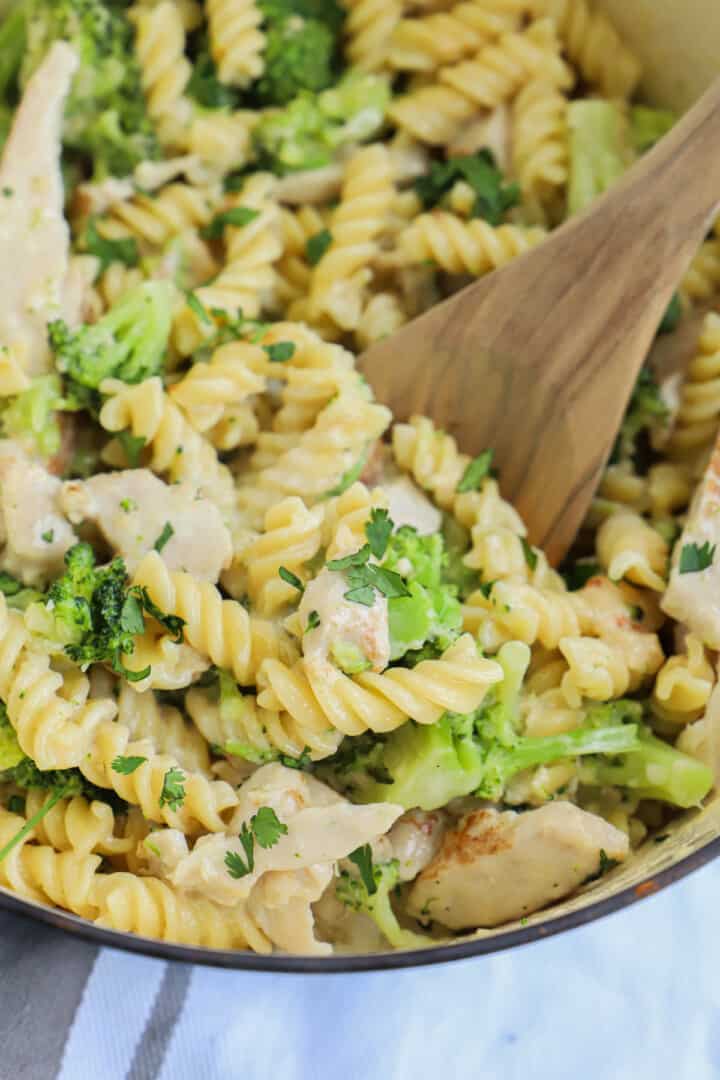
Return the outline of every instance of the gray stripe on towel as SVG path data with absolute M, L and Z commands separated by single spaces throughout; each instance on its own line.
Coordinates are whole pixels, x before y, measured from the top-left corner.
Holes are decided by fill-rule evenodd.
M 192 965 L 170 963 L 167 967 L 155 1000 L 152 1012 L 136 1050 L 126 1080 L 155 1080 L 159 1074 L 176 1024 L 181 1014 L 188 993 L 192 972 Z
M 39 922 L 0 911 L 0 1046 L 2 1050 L 2 1075 L 17 1080 L 52 1080 L 58 1073 L 66 1040 L 99 949 Z

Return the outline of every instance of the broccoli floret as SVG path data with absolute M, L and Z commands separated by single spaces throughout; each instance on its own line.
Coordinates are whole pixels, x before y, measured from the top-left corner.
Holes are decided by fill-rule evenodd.
M 296 15 L 276 23 L 271 23 L 266 32 L 266 45 L 264 55 L 264 72 L 257 85 L 258 98 L 264 105 L 286 105 L 303 91 L 316 93 L 328 87 L 333 80 L 333 63 L 336 47 L 336 40 L 331 30 L 324 24 L 314 19 L 303 19 Z
M 15 731 L 8 718 L 4 702 L 0 701 L 0 774 L 18 766 L 26 756 L 19 745 Z
M 637 449 L 637 443 L 641 433 L 666 424 L 669 413 L 668 408 L 662 398 L 659 386 L 650 368 L 643 368 L 640 372 L 631 396 L 610 461 L 614 462 L 634 457 Z
M 228 731 L 235 727 L 243 734 L 247 728 L 248 720 L 252 720 L 252 716 L 248 717 L 248 711 L 251 707 L 250 702 L 230 674 L 222 670 L 217 670 L 217 687 L 222 731 Z M 290 768 L 305 769 L 310 763 L 307 747 L 298 758 L 284 754 L 273 748 L 257 748 L 242 740 L 231 738 L 217 749 L 223 753 L 231 756 L 240 757 L 255 764 L 263 764 L 274 761 L 278 761 Z
M 0 98 L 6 100 L 11 96 L 15 99 L 16 82 L 23 59 L 26 46 L 26 17 L 22 9 L 23 5 L 17 1 L 0 24 Z
M 442 533 L 445 544 L 446 558 L 442 576 L 444 583 L 455 586 L 460 599 L 465 600 L 474 589 L 478 587 L 480 579 L 477 573 L 465 565 L 464 558 L 471 546 L 470 532 L 452 515 L 447 513 L 443 515 Z
M 170 331 L 173 288 L 169 282 L 148 282 L 129 290 L 97 323 L 72 330 L 61 320 L 50 322 L 48 329 L 50 343 L 55 352 L 57 368 L 81 387 L 97 389 L 105 378 L 112 377 L 134 384 L 158 373 L 161 369 Z
M 583 761 L 579 771 L 580 782 L 591 786 L 614 786 L 627 789 L 640 798 L 654 799 L 682 808 L 698 807 L 713 785 L 713 771 L 696 759 L 676 749 L 653 735 L 647 727 L 641 726 L 639 730 L 639 747 L 635 752 Z
M 422 725 L 409 722 L 387 736 L 345 740 L 338 754 L 322 763 L 318 773 L 359 802 L 391 801 L 408 809 L 419 807 L 429 811 L 445 805 L 452 799 L 472 794 L 498 801 L 512 777 L 528 768 L 582 755 L 619 755 L 640 749 L 638 722 L 642 707 L 633 702 L 616 702 L 613 710 L 589 711 L 584 724 L 573 731 L 554 736 L 532 737 L 519 735 L 519 692 L 529 660 L 529 648 L 520 642 L 504 644 L 497 657 L 504 671 L 504 680 L 495 688 L 494 699 L 469 716 L 446 713 L 436 724 Z
M 382 77 L 349 72 L 336 86 L 317 95 L 300 94 L 282 109 L 270 109 L 262 116 L 253 133 L 254 142 L 262 163 L 281 175 L 294 171 L 318 168 L 331 162 L 337 149 L 350 142 L 364 141 L 375 135 L 382 125 L 390 94 L 387 82 Z
M 145 630 L 143 611 L 147 612 L 180 641 L 184 623 L 182 619 L 165 615 L 151 601 L 145 589 L 138 587 L 128 588 L 127 571 L 123 560 L 117 556 L 107 567 L 97 568 L 94 552 L 89 544 L 81 542 L 73 546 L 65 555 L 66 572 L 52 584 L 43 603 L 31 605 L 26 614 L 26 623 L 32 631 L 63 647 L 66 654 L 84 669 L 94 663 L 104 662 L 131 681 L 140 681 L 151 673 L 149 668 L 138 671 L 127 670 L 121 658 L 125 655 L 131 655 L 134 650 L 134 638 Z
M 81 61 L 66 106 L 63 138 L 65 146 L 86 156 L 93 164 L 96 179 L 100 180 L 109 175 L 127 176 L 140 161 L 158 156 L 158 147 L 148 116 L 142 88 L 140 70 L 135 57 L 132 27 L 122 7 L 97 0 L 28 0 L 22 5 L 27 31 L 27 45 L 20 74 L 20 83 L 22 88 L 42 61 L 51 43 L 61 39 L 71 42 Z
M 455 587 L 444 582 L 443 575 L 446 559 L 443 537 L 438 534 L 423 536 L 410 526 L 402 526 L 391 536 L 382 565 L 405 578 L 410 595 L 388 599 L 388 612 L 391 650 L 391 659 L 396 660 L 429 644 L 434 647 L 434 655 L 441 653 L 456 639 L 462 628 L 462 612 Z
M 426 938 L 401 927 L 391 904 L 390 895 L 399 883 L 399 862 L 395 859 L 373 865 L 371 859 L 361 876 L 356 876 L 345 870 L 341 871 L 336 888 L 336 895 L 344 904 L 353 910 L 367 915 L 374 921 L 391 946 L 398 948 L 409 948 L 422 946 L 428 943 Z
M 7 436 L 15 438 L 31 451 L 49 459 L 59 451 L 61 440 L 61 435 L 57 412 L 65 407 L 60 378 L 55 373 L 35 378 L 31 386 L 8 400 L 2 410 L 1 419 L 3 433 Z
M 677 115 L 671 110 L 654 108 L 640 105 L 631 107 L 630 114 L 630 133 L 633 144 L 638 153 L 643 153 L 652 148 L 673 126 L 677 119 Z
M 7 606 L 14 610 L 25 611 L 29 604 L 42 599 L 43 594 L 35 589 L 26 586 L 6 572 L 0 572 L 0 591 L 5 597 Z
M 622 175 L 633 159 L 629 136 L 627 119 L 621 107 L 610 101 L 592 99 L 572 101 L 568 108 L 568 121 L 570 133 L 570 173 L 568 193 L 568 213 L 572 215 L 584 209 Z

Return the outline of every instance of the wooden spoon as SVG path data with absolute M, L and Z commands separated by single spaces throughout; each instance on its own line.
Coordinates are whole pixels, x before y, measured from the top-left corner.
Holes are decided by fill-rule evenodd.
M 713 85 L 679 124 L 590 210 L 557 230 L 539 247 L 446 300 L 366 352 L 359 362 L 379 399 L 391 407 L 398 420 L 422 412 L 456 437 L 462 450 L 473 455 L 493 446 L 503 494 L 514 503 L 528 525 L 530 536 L 556 564 L 566 552 L 585 513 L 618 430 L 629 396 L 670 298 L 720 205 L 720 80 Z

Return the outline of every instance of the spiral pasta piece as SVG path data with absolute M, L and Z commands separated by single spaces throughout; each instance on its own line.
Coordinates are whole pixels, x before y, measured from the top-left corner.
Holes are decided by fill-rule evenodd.
M 248 685 L 263 661 L 269 657 L 287 657 L 292 655 L 283 632 L 272 624 L 249 616 L 245 608 L 235 600 L 223 599 L 215 586 L 182 572 L 169 570 L 157 552 L 150 552 L 138 566 L 132 583 L 146 588 L 152 600 L 166 613 L 178 616 L 185 621 L 184 636 L 188 644 L 210 659 L 215 665 L 230 671 L 241 685 Z
M 365 349 L 389 336 L 407 322 L 408 316 L 406 309 L 400 298 L 395 292 L 376 292 L 367 302 L 362 311 L 355 333 L 355 340 L 359 349 Z
M 402 16 L 403 8 L 402 0 L 343 0 L 343 5 L 347 13 L 345 24 L 346 43 L 345 53 L 351 66 L 361 71 L 372 72 L 380 71 L 387 66 L 389 41 Z
M 196 362 L 181 380 L 170 388 L 169 397 L 181 407 L 195 430 L 205 432 L 219 423 L 224 417 L 237 414 L 238 407 L 246 406 L 247 418 L 245 443 L 251 443 L 258 430 L 258 425 L 251 407 L 247 404 L 249 398 L 265 389 L 265 379 L 253 369 L 262 364 L 265 356 L 259 347 L 242 342 L 230 342 L 216 349 L 207 363 Z
M 545 230 L 538 226 L 527 227 L 512 225 L 493 226 L 481 219 L 465 220 L 444 210 L 436 210 L 418 216 L 402 236 L 400 243 L 401 257 L 406 265 L 421 264 L 430 260 L 447 272 L 458 274 L 469 273 L 478 276 L 491 272 L 533 248 L 545 238 Z
M 358 735 L 367 730 L 381 732 L 394 730 L 411 718 L 420 723 L 435 723 L 445 711 L 467 713 L 478 707 L 490 686 L 502 678 L 502 669 L 493 662 L 479 657 L 472 638 L 466 634 L 447 649 L 440 659 L 422 661 L 413 669 L 389 668 L 382 674 L 366 673 L 350 678 L 328 663 L 318 667 L 303 660 L 291 668 L 271 659 L 263 664 L 258 675 L 258 685 L 263 688 L 257 701 L 263 708 L 285 710 L 303 730 L 322 733 L 329 725 L 346 735 Z
M 87 752 L 99 723 L 112 719 L 116 712 L 115 703 L 108 699 L 88 699 L 88 680 L 83 676 L 80 681 L 80 687 L 70 699 L 63 695 L 63 677 L 51 669 L 49 656 L 32 642 L 21 615 L 8 610 L 4 595 L 0 600 L 0 697 L 6 704 L 10 721 L 15 730 L 23 752 L 33 759 L 41 770 L 75 767 Z
M 134 437 L 143 439 L 145 447 L 149 454 L 149 466 L 157 473 L 167 475 L 172 482 L 185 482 L 193 484 L 228 516 L 232 517 L 235 500 L 233 479 L 227 467 L 221 464 L 212 445 L 197 432 L 163 388 L 162 380 L 156 376 L 139 383 L 131 385 L 112 379 L 104 381 L 101 387 L 105 400 L 100 412 L 100 424 L 108 431 L 114 433 L 129 430 Z
M 213 179 L 238 169 L 247 164 L 252 154 L 252 131 L 255 121 L 255 114 L 242 110 L 235 110 L 230 113 L 216 110 L 197 110 L 184 137 L 187 153 L 196 156 Z
M 428 417 L 413 416 L 408 423 L 395 424 L 392 431 L 392 449 L 397 464 L 411 474 L 420 487 L 431 493 L 434 500 L 444 509 L 450 509 L 454 504 L 459 483 L 471 459 L 459 451 L 455 439 L 442 430 L 436 428 Z
M 243 695 L 241 709 L 233 709 L 231 716 L 224 715 L 218 702 L 213 700 L 205 691 L 194 688 L 186 696 L 186 708 L 196 726 L 212 744 L 225 748 L 240 744 L 250 755 L 271 758 L 278 753 L 297 758 L 308 751 L 312 760 L 318 761 L 335 753 L 343 737 L 341 733 L 327 726 L 320 730 L 312 730 L 285 713 L 261 708 L 253 695 Z
M 564 195 L 569 173 L 569 154 L 567 120 L 567 100 L 554 85 L 534 79 L 519 92 L 513 106 L 512 143 L 513 170 L 519 181 L 525 201 L 536 211 L 539 220 L 544 222 L 547 210 L 554 210 L 559 218 L 558 202 Z
M 363 311 L 363 291 L 369 279 L 368 265 L 378 253 L 378 239 L 389 217 L 395 194 L 391 156 L 385 146 L 375 145 L 357 151 L 346 165 L 340 203 L 331 220 L 331 245 L 314 268 L 310 283 L 309 309 L 313 318 L 328 314 L 341 329 L 350 330 L 358 326 Z
M 596 537 L 597 558 L 613 582 L 624 578 L 634 583 L 661 592 L 665 590 L 669 555 L 668 545 L 658 532 L 649 525 L 637 514 L 630 512 L 619 512 L 610 516 L 601 526 Z
M 704 319 L 697 347 L 697 353 L 688 365 L 675 424 L 666 448 L 670 457 L 682 458 L 705 451 L 713 444 L 720 421 L 720 316 L 711 311 Z
M 133 839 L 116 834 L 116 820 L 112 808 L 108 804 L 98 800 L 89 801 L 81 796 L 76 796 L 61 800 L 46 814 L 35 828 L 34 833 L 40 843 L 48 845 L 57 851 L 72 851 L 80 855 L 95 853 L 107 856 L 125 855 L 133 846 Z M 35 815 L 43 806 L 49 795 L 47 791 L 39 789 L 29 789 L 26 796 L 25 814 L 29 818 Z
M 439 67 L 457 62 L 464 57 L 473 55 L 503 34 L 518 29 L 521 11 L 519 4 L 516 10 L 501 2 L 496 5 L 490 0 L 469 0 L 455 5 L 448 11 L 402 19 L 395 27 L 390 38 L 389 63 L 394 70 L 432 72 Z
M 171 706 L 160 704 L 152 690 L 140 693 L 129 682 L 121 681 L 118 699 L 118 722 L 128 729 L 130 738 L 134 741 L 148 741 L 157 753 L 170 755 L 176 759 L 182 769 L 206 775 L 210 774 L 210 755 L 207 743 L 191 725 L 187 724 L 179 710 Z
M 293 496 L 281 501 L 266 512 L 263 533 L 245 548 L 242 558 L 247 567 L 247 581 L 248 593 L 255 609 L 263 616 L 272 616 L 294 601 L 298 591 L 279 576 L 279 568 L 283 567 L 303 582 L 307 580 L 305 564 L 315 556 L 320 549 L 324 514 L 322 507 L 308 509 L 300 498 Z
M 265 36 L 261 30 L 262 14 L 255 0 L 207 0 L 206 6 L 209 30 L 211 52 L 217 68 L 220 81 L 227 84 L 243 87 L 260 76 L 264 70 L 263 55 Z
M 537 643 L 549 650 L 557 648 L 562 638 L 580 635 L 580 625 L 571 594 L 539 588 L 521 582 L 500 580 L 495 582 L 487 597 L 482 590 L 472 592 L 463 608 L 463 626 L 477 637 L 484 650 L 495 651 L 505 641 L 518 640 L 530 645 Z
M 536 78 L 562 89 L 568 89 L 572 83 L 571 71 L 561 58 L 553 24 L 548 20 L 542 20 L 522 32 L 506 34 L 480 51 L 476 58 L 442 68 L 437 72 L 437 81 L 396 99 L 389 108 L 388 115 L 395 124 L 421 141 L 434 145 L 444 145 L 451 142 L 464 124 L 474 118 L 481 109 L 491 109 L 511 99 L 528 79 Z
M 168 825 L 190 835 L 196 835 L 205 832 L 223 832 L 228 824 L 223 815 L 237 805 L 237 798 L 232 788 L 224 782 L 211 780 L 200 773 L 186 772 L 179 768 L 178 760 L 169 755 L 157 753 L 148 741 L 134 741 L 125 725 L 115 723 L 103 723 L 98 727 L 90 752 L 79 766 L 84 775 L 96 786 L 111 789 L 128 803 L 139 807 L 148 820 Z M 184 792 L 182 803 L 175 810 L 161 798 L 167 774 L 174 769 L 180 771 Z M 139 757 L 143 759 L 140 765 L 129 773 L 117 771 L 112 765 L 117 759 Z
M 655 648 L 632 651 L 630 637 L 626 635 L 612 641 L 582 636 L 568 636 L 559 641 L 559 649 L 568 664 L 568 670 L 561 681 L 561 688 L 567 702 L 574 707 L 578 707 L 583 697 L 599 701 L 607 701 L 638 689 L 647 677 L 655 673 L 662 662 L 662 653 Z M 652 639 L 654 635 L 638 635 L 637 638 Z M 647 644 L 653 646 L 649 639 Z
M 94 920 L 98 926 L 133 933 L 160 940 L 210 948 L 250 948 L 259 953 L 268 953 L 273 951 L 270 942 L 247 912 L 243 902 L 231 907 L 220 906 L 202 897 L 185 895 L 167 883 L 153 877 L 141 877 L 125 872 L 96 876 L 93 883 L 92 900 L 97 913 Z
M 655 714 L 674 727 L 683 726 L 701 717 L 705 711 L 716 680 L 715 673 L 702 642 L 695 634 L 687 634 L 685 653 L 669 657 L 657 673 L 653 690 L 652 705 Z
M 252 484 L 238 489 L 238 504 L 252 527 L 260 527 L 266 511 L 286 495 L 299 495 L 308 505 L 332 493 L 348 470 L 356 466 L 369 445 L 383 433 L 391 418 L 387 409 L 354 394 L 341 394 L 320 413 L 314 426 L 302 434 L 294 445 L 278 455 L 272 463 L 254 475 Z
M 687 303 L 702 302 L 712 298 L 720 288 L 720 239 L 711 239 L 704 242 L 693 258 L 690 266 L 682 280 L 680 291 Z
M 641 75 L 641 66 L 637 58 L 624 43 L 606 15 L 594 9 L 591 0 L 530 0 L 531 13 L 536 17 L 551 16 L 556 23 L 571 61 L 576 64 L 587 81 L 597 86 L 602 93 L 608 97 L 629 98 L 636 87 Z
M 132 198 L 113 203 L 112 207 L 97 223 L 98 232 L 105 238 L 111 240 L 133 237 L 148 248 L 162 248 L 172 239 L 188 231 L 203 227 L 209 223 L 215 210 L 217 198 L 212 189 L 196 187 L 186 183 L 174 182 L 151 194 L 136 194 Z
M 149 115 L 155 124 L 161 141 L 167 145 L 176 145 L 189 119 L 192 106 L 183 96 L 192 73 L 192 65 L 185 55 L 185 31 L 180 10 L 173 0 L 165 0 L 153 7 L 141 7 L 134 12 L 136 27 L 135 49 L 141 71 L 143 89 L 147 101 Z

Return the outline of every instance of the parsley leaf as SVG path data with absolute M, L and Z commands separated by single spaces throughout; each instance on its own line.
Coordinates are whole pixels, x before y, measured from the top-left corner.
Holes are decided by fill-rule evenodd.
M 190 309 L 201 321 L 207 325 L 212 325 L 212 320 L 210 316 L 202 303 L 194 292 L 188 292 L 186 296 L 187 304 Z
M 225 854 L 224 862 L 230 876 L 234 879 L 239 879 L 251 873 L 253 867 L 246 864 L 241 855 L 238 853 L 227 851 Z
M 157 552 L 161 552 L 173 535 L 175 531 L 173 527 L 169 521 L 166 521 L 160 534 L 153 544 L 154 548 Z
M 212 240 L 221 239 L 225 226 L 230 226 L 239 228 L 245 226 L 257 218 L 260 214 L 260 210 L 242 206 L 238 206 L 216 214 L 208 224 L 201 229 L 201 235 L 206 239 Z
M 319 614 L 316 610 L 312 610 L 309 614 L 307 623 L 306 632 L 316 628 L 320 625 L 321 620 Z
M 185 789 L 184 785 L 185 777 L 184 773 L 179 769 L 175 767 L 171 767 L 165 774 L 159 800 L 159 807 L 169 806 L 172 811 L 178 811 L 182 806 L 185 799 Z
M 302 593 L 304 592 L 304 586 L 301 580 L 293 573 L 283 566 L 280 566 L 278 570 L 278 574 L 281 579 L 289 585 Z
M 538 554 L 525 538 L 521 537 L 521 542 L 526 563 L 532 573 L 537 568 Z
M 134 267 L 138 265 L 140 257 L 137 243 L 135 238 L 131 236 L 117 239 L 106 239 L 98 233 L 94 218 L 90 218 L 87 225 L 84 238 L 84 247 L 88 254 L 95 256 L 100 262 L 100 273 L 102 274 L 112 263 L 119 262 L 129 267 Z
M 378 559 L 382 559 L 385 554 L 390 537 L 394 528 L 394 524 L 389 516 L 387 509 L 372 508 L 370 520 L 365 526 L 365 532 L 372 555 Z
M 294 343 L 289 341 L 283 341 L 272 344 L 263 346 L 264 351 L 268 354 L 270 362 L 285 362 L 292 358 L 295 352 L 296 347 Z
M 348 855 L 349 860 L 357 866 L 362 880 L 369 896 L 377 892 L 377 884 L 375 877 L 372 856 L 372 850 L 370 844 L 365 844 L 358 848 Z
M 287 826 L 279 820 L 273 808 L 266 806 L 261 806 L 251 820 L 251 826 L 255 837 L 259 845 L 265 849 L 273 847 L 279 840 L 281 835 L 287 835 L 288 831 Z
M 112 770 L 122 775 L 131 775 L 148 759 L 143 756 L 116 756 L 112 762 Z
M 516 183 L 506 184 L 501 170 L 497 167 L 493 155 L 486 147 L 475 154 L 451 158 L 444 162 L 432 162 L 428 174 L 415 180 L 415 189 L 426 209 L 436 205 L 451 189 L 457 180 L 465 180 L 472 188 L 476 197 L 472 212 L 472 217 L 482 217 L 493 225 L 500 225 L 505 212 L 520 202 L 520 189 Z
M 145 626 L 142 607 L 136 596 L 128 594 L 123 603 L 120 615 L 120 626 L 123 631 L 135 635 L 143 634 Z
M 362 566 L 367 563 L 371 553 L 370 544 L 365 544 L 356 552 L 341 558 L 328 561 L 327 568 L 332 571 L 342 571 Z
M 355 587 L 344 593 L 344 597 L 350 601 L 361 604 L 368 607 L 373 607 L 375 600 L 375 593 L 370 585 Z
M 116 437 L 128 461 L 130 467 L 135 468 L 139 466 L 141 458 L 141 454 L 146 444 L 146 439 L 142 436 L 135 436 L 128 430 L 124 430 L 117 433 Z
M 490 599 L 493 587 L 497 583 L 497 579 L 487 582 L 479 584 L 479 589 L 482 594 L 486 599 Z
M 472 460 L 466 468 L 460 481 L 457 486 L 457 493 L 461 493 L 478 490 L 482 482 L 491 472 L 492 461 L 494 452 L 491 448 L 484 451 Z
M 328 229 L 324 229 L 309 238 L 306 243 L 306 257 L 311 266 L 315 266 L 327 251 L 332 243 L 332 234 Z
M 183 629 L 186 621 L 180 616 L 164 613 L 152 600 L 145 586 L 136 585 L 129 588 L 129 596 L 137 598 L 145 612 L 157 621 L 169 634 L 173 635 L 175 643 L 180 644 L 183 639 Z
M 711 545 L 707 540 L 703 545 L 699 546 L 694 543 L 684 545 L 681 552 L 678 569 L 681 574 L 704 571 L 712 564 L 716 549 L 716 545 Z
M 54 530 L 50 529 L 42 533 L 41 536 L 42 540 L 47 543 L 52 543 L 54 539 Z

